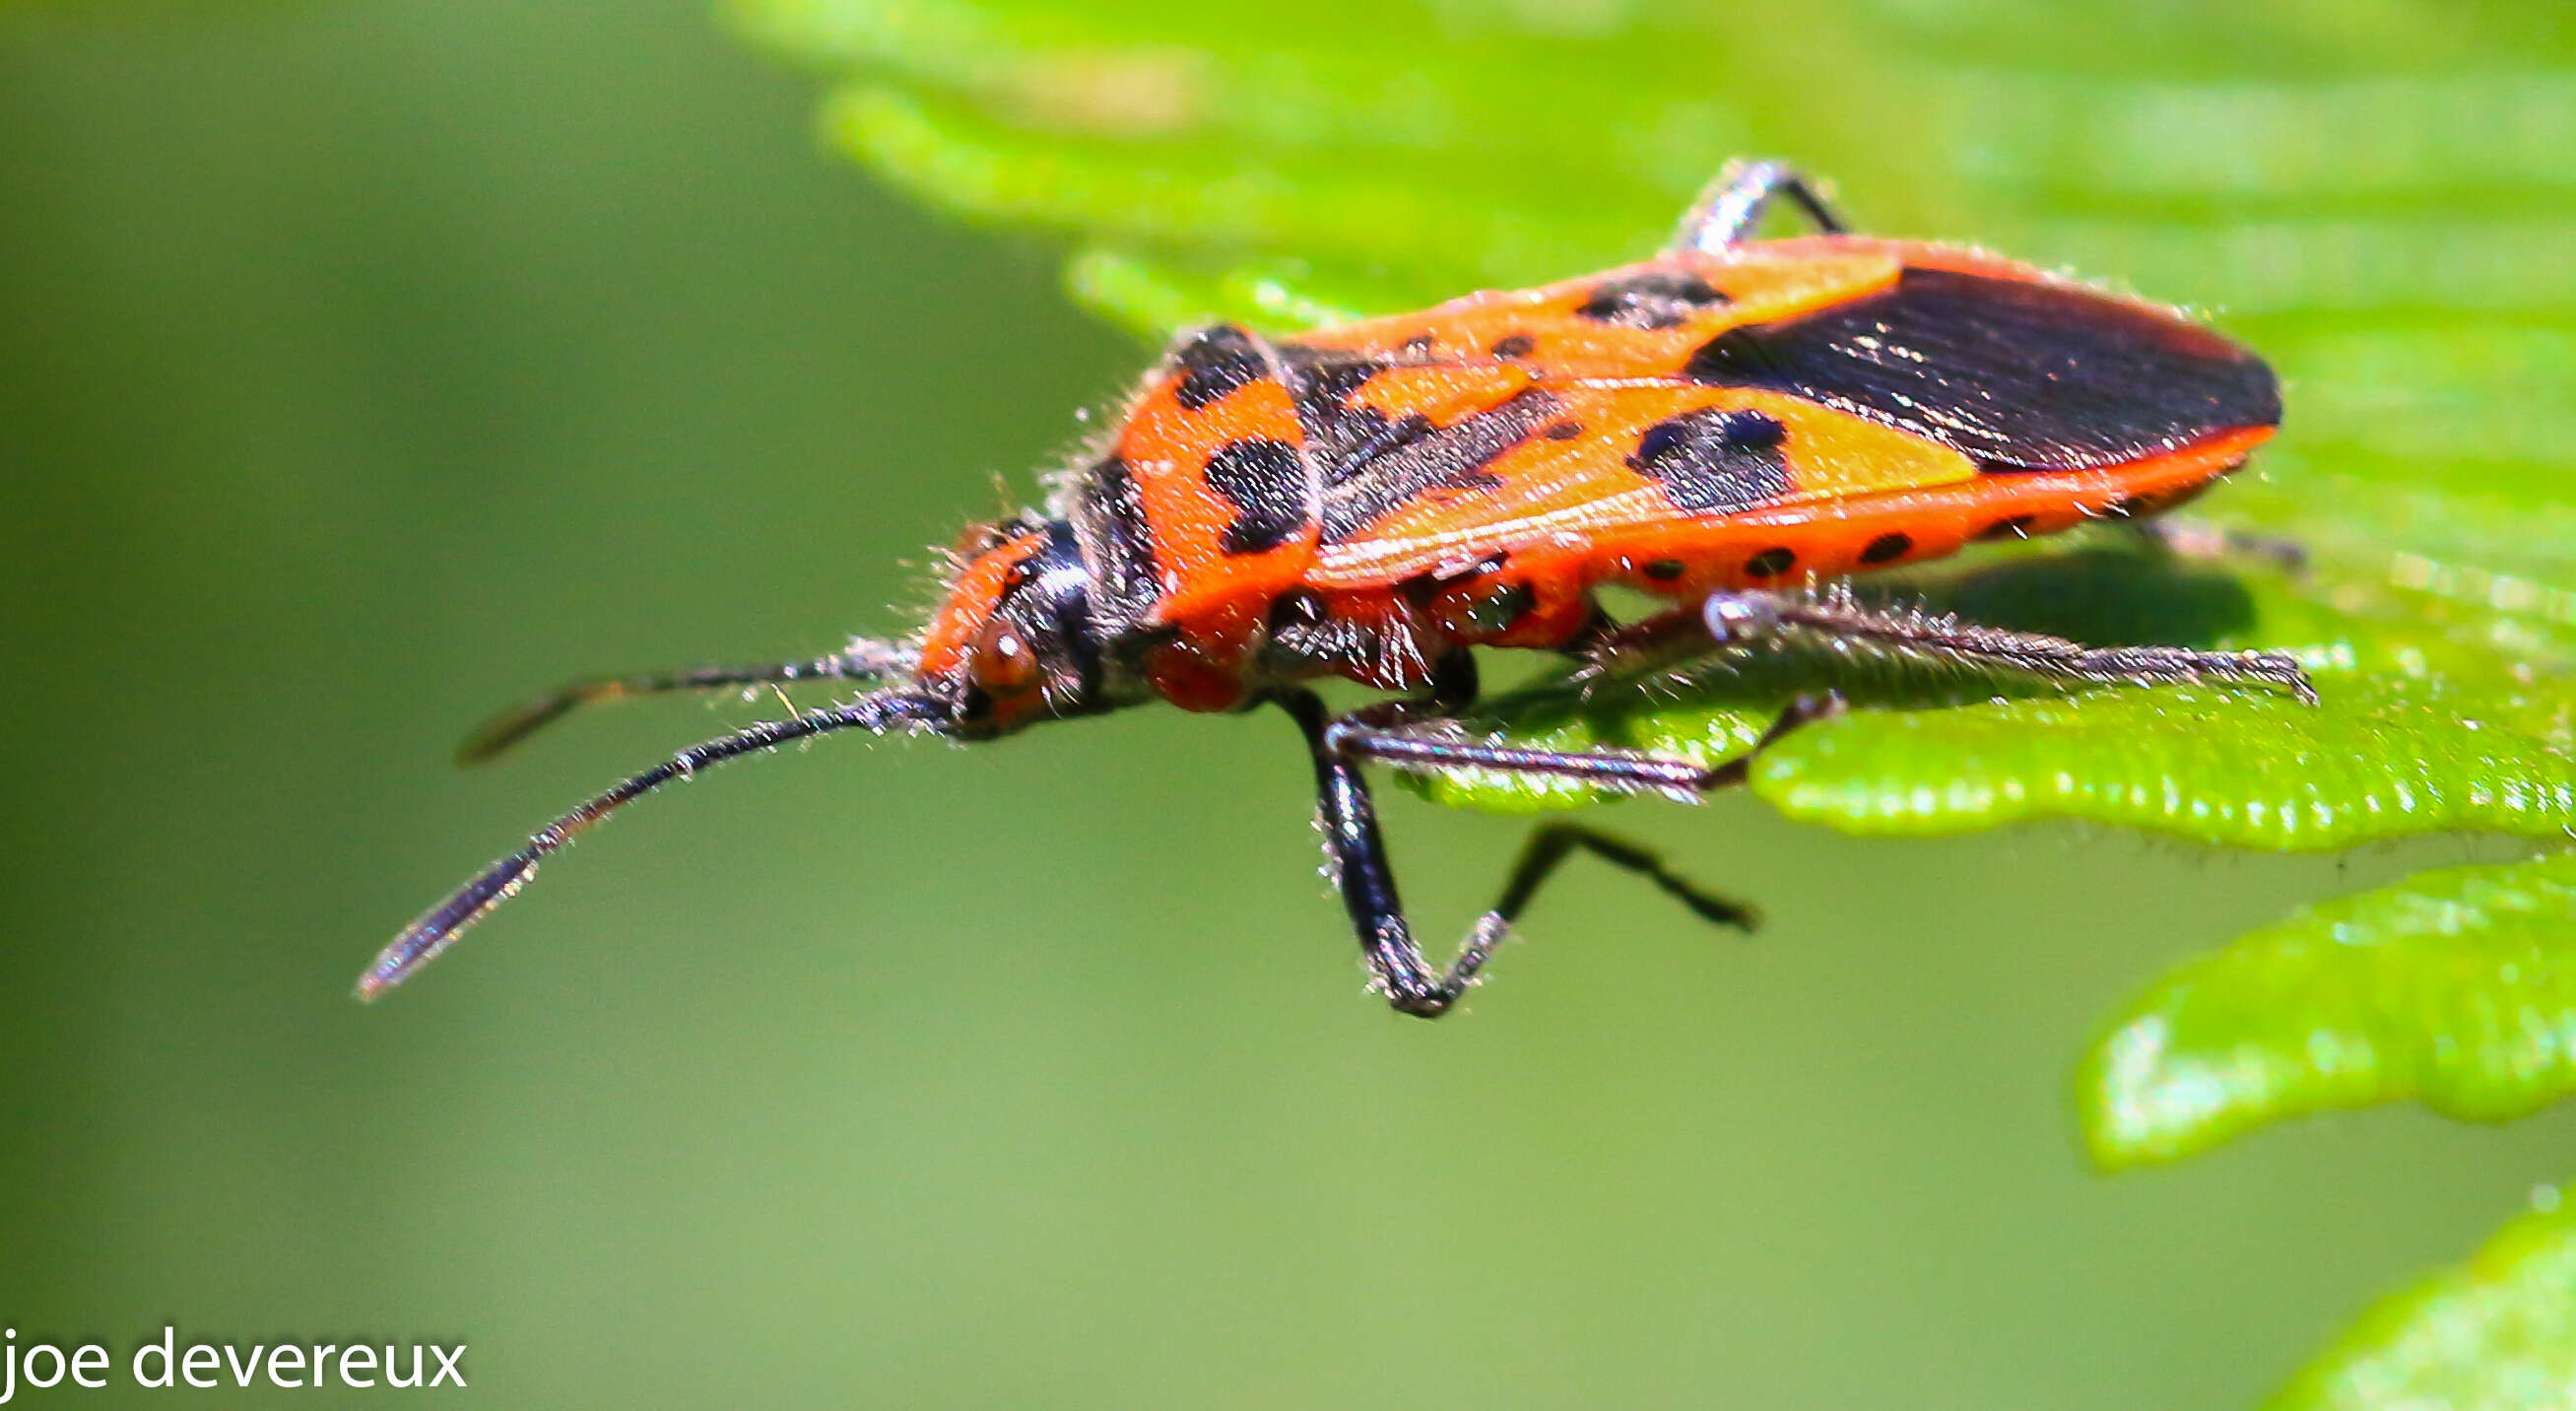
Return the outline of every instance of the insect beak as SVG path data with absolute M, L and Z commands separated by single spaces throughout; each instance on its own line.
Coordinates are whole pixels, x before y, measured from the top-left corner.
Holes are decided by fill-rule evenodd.
M 848 709 L 873 715 L 874 721 L 867 727 L 880 734 L 902 732 L 957 737 L 960 733 L 961 706 L 951 693 L 921 686 L 906 686 L 877 691 L 850 704 Z

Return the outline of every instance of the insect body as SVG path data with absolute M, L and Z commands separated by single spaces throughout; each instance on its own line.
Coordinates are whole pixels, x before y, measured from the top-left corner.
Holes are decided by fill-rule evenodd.
M 1849 235 L 1795 172 L 1762 162 L 1732 170 L 1656 259 L 1596 276 L 1273 340 L 1222 324 L 1182 339 L 1091 458 L 1061 481 L 1051 508 L 974 531 L 960 546 L 945 598 L 916 642 L 865 642 L 812 661 L 577 683 L 499 718 L 467 746 L 488 755 L 583 702 L 655 691 L 830 678 L 881 683 L 847 701 L 693 746 L 561 818 L 403 931 L 359 982 L 364 997 L 397 983 L 530 877 L 542 858 L 624 803 L 701 767 L 793 740 L 850 728 L 989 740 L 1034 723 L 1162 699 L 1199 712 L 1278 705 L 1299 724 L 1316 771 L 1327 854 L 1376 986 L 1403 1012 L 1436 1016 L 1453 1005 L 1544 877 L 1576 846 L 1652 877 L 1710 917 L 1741 921 L 1743 913 L 1676 880 L 1642 851 L 1583 828 L 1544 828 L 1450 966 L 1434 968 L 1410 936 L 1360 767 L 1368 761 L 1549 775 L 1688 797 L 1743 780 L 1750 755 L 1715 767 L 1622 751 L 1553 752 L 1474 743 L 1441 726 L 1476 698 L 1476 646 L 1575 652 L 1612 667 L 1799 631 L 2079 682 L 2234 681 L 2313 694 L 2295 661 L 2276 654 L 2112 647 L 1893 614 L 1793 590 L 1858 571 L 1946 555 L 1973 539 L 2050 533 L 2098 516 L 2147 516 L 2206 488 L 2273 433 L 2280 407 L 2271 370 L 2247 351 L 2178 316 L 1964 249 Z M 1305 682 L 1336 675 L 1403 696 L 1334 717 Z M 1594 590 L 1615 582 L 1670 601 L 1671 610 L 1621 626 L 1595 605 Z M 1796 203 L 1824 233 L 1766 242 L 1750 237 L 1775 198 Z M 1764 742 L 1840 705 L 1828 692 L 1793 705 Z

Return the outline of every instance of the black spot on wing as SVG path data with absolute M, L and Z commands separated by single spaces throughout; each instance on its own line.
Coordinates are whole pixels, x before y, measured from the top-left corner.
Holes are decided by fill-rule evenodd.
M 2277 382 L 2266 363 L 2214 333 L 2148 308 L 2078 288 L 1923 268 L 1908 268 L 1893 289 L 1779 323 L 1729 330 L 1697 349 L 1685 375 L 1706 384 L 1785 391 L 1949 445 L 1996 471 L 2061 470 L 2115 465 L 2167 451 L 2228 430 L 2279 424 Z
M 1859 559 L 1863 564 L 1878 565 L 1901 558 L 1913 549 L 1912 537 L 1902 532 L 1889 532 L 1873 538 L 1860 553 Z
M 1170 366 L 1177 375 L 1173 387 L 1175 400 L 1187 410 L 1198 411 L 1269 375 L 1270 363 L 1250 334 L 1238 325 L 1218 324 L 1199 331 L 1176 348 L 1170 358 Z
M 1749 578 L 1772 578 L 1788 572 L 1797 563 L 1795 551 L 1783 546 L 1766 549 L 1752 556 L 1744 565 L 1744 571 Z
M 1725 513 L 1783 497 L 1794 488 L 1781 448 L 1786 432 L 1779 421 L 1759 411 L 1700 408 L 1648 426 L 1625 463 L 1639 474 L 1658 482 L 1668 499 L 1681 509 L 1696 513 Z
M 1728 297 L 1693 274 L 1674 271 L 1648 271 L 1610 280 L 1594 288 L 1586 301 L 1575 309 L 1576 315 L 1591 321 L 1645 331 L 1676 327 L 1705 310 L 1729 303 Z
M 1377 441 L 1357 448 L 1346 462 L 1324 466 L 1323 542 L 1332 544 L 1346 541 L 1388 513 L 1430 491 L 1491 489 L 1502 482 L 1482 468 L 1534 435 L 1557 412 L 1558 400 L 1542 389 L 1528 388 L 1495 406 L 1441 427 L 1415 414 L 1391 422 Z
M 1221 537 L 1220 546 L 1229 555 L 1253 554 L 1277 548 L 1298 534 L 1308 522 L 1307 479 L 1302 459 L 1296 447 L 1270 439 L 1246 439 L 1229 443 L 1210 456 L 1203 471 L 1207 484 L 1235 506 L 1239 513 Z
M 1495 357 L 1509 359 L 1525 357 L 1536 349 L 1536 340 L 1530 335 L 1517 333 L 1504 336 L 1494 341 L 1489 347 L 1489 352 Z

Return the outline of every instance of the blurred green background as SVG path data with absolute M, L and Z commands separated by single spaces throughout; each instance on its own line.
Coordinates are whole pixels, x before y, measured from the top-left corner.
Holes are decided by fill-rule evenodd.
M 2564 1114 L 2489 1131 L 2396 1110 L 2296 1124 L 2176 1168 L 2105 1180 L 2077 1159 L 2063 1087 L 2091 1027 L 2170 961 L 2312 898 L 2511 849 L 2440 839 L 2334 859 L 2225 855 L 2061 825 L 1944 842 L 1858 841 L 1786 824 L 1743 799 L 1601 814 L 1771 914 L 1757 938 L 1710 932 L 1655 895 L 1578 863 L 1543 901 L 1465 1015 L 1425 1026 L 1364 998 L 1341 911 L 1316 880 L 1305 767 L 1286 722 L 1141 712 L 978 750 L 844 742 L 726 772 L 633 811 L 392 1002 L 363 1010 L 346 987 L 391 929 L 535 823 L 667 747 L 772 713 L 771 702 L 661 703 L 587 717 L 494 771 L 458 775 L 447 752 L 484 710 L 573 671 L 803 653 L 901 622 L 926 596 L 922 548 L 1016 499 L 1148 352 L 1067 306 L 1049 243 L 945 225 L 817 151 L 811 80 L 729 42 L 698 1 L 0 8 L 0 598 L 7 902 L 0 934 L 0 1315 L 27 1341 L 221 1341 L 466 1341 L 473 1394 L 517 1406 L 2247 1406 L 2379 1291 L 2465 1252 L 2568 1164 Z M 1522 825 L 1386 794 L 1390 828 L 1421 928 L 1446 937 L 1487 899 Z M 129 1390 L 28 1395 L 106 1407 Z

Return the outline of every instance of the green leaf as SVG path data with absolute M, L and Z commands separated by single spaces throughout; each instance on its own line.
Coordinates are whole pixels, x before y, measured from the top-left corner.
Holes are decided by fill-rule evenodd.
M 2565 1411 L 2576 1406 L 2576 1211 L 2567 1206 L 2565 1192 L 2543 1191 L 2542 1208 L 2510 1222 L 2471 1262 L 2443 1271 L 2375 1306 L 2269 1403 L 2270 1411 L 2403 1411 L 2435 1407 L 2447 1411 Z
M 2561 448 L 2576 443 L 2576 281 L 2560 253 L 2576 241 L 2576 71 L 2563 39 L 2425 1 L 2277 15 L 2196 0 L 2142 22 L 2115 10 L 1862 4 L 1767 11 L 1760 27 L 1628 1 L 1311 3 L 1292 11 L 1008 0 L 737 0 L 747 28 L 845 78 L 822 119 L 831 142 L 947 210 L 1070 235 L 1074 294 L 1153 339 L 1216 317 L 1282 331 L 1595 268 L 1644 253 L 1728 155 L 1783 150 L 1843 177 L 1855 212 L 1875 229 L 1971 231 L 2014 251 L 2237 312 L 2236 329 L 2276 359 L 2290 388 L 2290 431 L 2212 505 L 2231 523 L 2300 543 L 2309 567 L 2188 561 L 2099 545 L 2024 547 L 1863 586 L 1881 601 L 2083 640 L 2292 650 L 2319 681 L 2315 709 L 2262 689 L 2053 689 L 1793 643 L 1713 659 L 1680 679 L 1581 683 L 1559 672 L 1489 701 L 1470 729 L 1523 744 L 1624 747 L 1714 761 L 1746 749 L 1793 695 L 1831 685 L 1855 711 L 1788 736 L 1756 762 L 1751 789 L 1788 815 L 1862 833 L 1946 833 L 2047 816 L 2128 825 L 2215 845 L 2306 850 L 2463 829 L 2551 839 L 2576 824 L 2576 739 L 2563 674 L 2576 655 L 2576 525 Z M 2447 874 L 2288 920 L 2172 980 L 2144 1012 L 2170 1039 L 2144 1067 L 2134 1037 L 2088 1072 L 2088 1132 L 2109 1163 L 2175 1154 L 2279 1113 L 2413 1095 L 2466 1116 L 2525 1110 L 2558 1090 L 2478 1026 L 2505 997 L 2407 927 L 2444 895 L 2497 945 L 2544 948 L 2566 920 L 2547 902 L 2545 862 L 2528 872 Z M 1585 786 L 1461 771 L 1409 781 L 1441 801 L 1511 811 L 1594 802 Z M 2407 1002 L 2370 1007 L 2371 978 L 2404 972 Z M 1777 83 L 1781 55 L 1832 82 Z M 2342 140 L 2361 129 L 2407 133 L 2404 143 Z M 2522 985 L 2552 972 L 2521 955 Z
M 2302 849 L 2464 827 L 2546 836 L 2566 823 L 2576 773 L 2559 674 L 2576 655 L 2576 533 L 2560 448 L 2576 441 L 2576 280 L 2560 253 L 2576 240 L 2576 76 L 2564 35 L 2463 18 L 2434 0 L 2256 15 L 2212 0 L 2159 8 L 2156 22 L 2082 7 L 1849 4 L 1767 10 L 1760 21 L 1626 0 L 1320 0 L 1291 9 L 1007 0 L 734 0 L 744 29 L 841 80 L 822 117 L 827 138 L 889 179 L 958 214 L 1069 235 L 1073 293 L 1152 339 L 1221 316 L 1279 330 L 1426 304 L 1472 288 L 1553 279 L 1645 253 L 1729 155 L 1784 151 L 1841 178 L 1852 210 L 1870 229 L 1961 232 L 2167 297 L 2240 310 L 2235 328 L 2280 363 L 2290 390 L 2290 431 L 2257 472 L 2207 502 L 2228 521 L 2293 538 L 2311 553 L 2306 575 L 2085 553 L 2054 569 L 2019 560 L 1912 578 L 1886 591 L 1987 621 L 2085 638 L 2293 649 L 2316 673 L 2326 704 L 2309 712 L 2262 691 L 2096 690 L 2073 695 L 1792 649 L 1715 665 L 1689 684 L 1629 683 L 1581 695 L 1562 678 L 1493 701 L 1481 728 L 1529 742 L 1607 741 L 1712 759 L 1745 746 L 1794 692 L 1836 685 L 1863 709 L 1787 739 L 1754 773 L 1754 790 L 1791 815 L 1861 832 L 1946 832 L 2047 815 L 2126 823 L 2215 844 Z M 1470 774 L 1413 781 L 1436 799 L 1514 811 L 1587 801 L 1581 788 Z M 2405 143 L 2343 141 L 2361 128 L 2408 134 Z
M 2078 695 L 1830 653 L 1759 649 L 1713 661 L 1674 699 L 1640 710 L 1629 692 L 1593 696 L 1564 681 L 1523 691 L 1496 704 L 1486 732 L 1571 748 L 1608 745 L 1715 760 L 1749 745 L 1788 695 L 1830 679 L 1855 703 L 1855 714 L 1793 733 L 1757 761 L 1751 787 L 1788 815 L 1864 833 L 1935 834 L 2048 815 L 2124 824 L 2209 843 L 2275 849 L 2330 849 L 2395 834 L 2482 829 L 2550 838 L 2576 820 L 2576 787 L 2562 750 L 2563 702 L 2496 673 L 2434 623 L 2401 621 L 2364 630 L 2355 619 L 2298 595 L 2279 573 L 2239 572 L 2133 553 L 2083 550 L 2036 555 L 1909 587 L 1903 598 L 1989 623 L 2100 640 L 2134 640 L 2152 620 L 2158 638 L 2217 647 L 2247 646 L 2254 622 L 2273 624 L 2272 644 L 2294 647 L 2328 682 L 2318 708 L 2257 688 L 2096 689 Z M 1418 780 L 1431 797 L 1507 810 L 1590 801 L 1582 786 L 1462 773 Z
M 940 209 L 1065 239 L 1071 293 L 1151 341 L 1220 317 L 1279 332 L 1597 269 L 1650 252 L 1694 191 L 1732 155 L 1786 155 L 1837 178 L 1862 229 L 1967 239 L 2215 311 L 2283 371 L 2290 411 L 2285 436 L 2207 506 L 2225 523 L 2298 543 L 2308 566 L 2182 560 L 2096 542 L 2012 547 L 1860 587 L 1867 599 L 2102 644 L 2150 642 L 2295 652 L 2323 694 L 2314 709 L 2262 689 L 2053 689 L 1793 642 L 1711 659 L 1681 677 L 1602 683 L 1549 672 L 1485 703 L 1468 729 L 1530 745 L 1613 745 L 1713 761 L 1744 751 L 1794 695 L 1832 686 L 1856 709 L 1788 736 L 1756 761 L 1749 786 L 1785 814 L 1861 833 L 1944 833 L 2050 816 L 2122 824 L 2216 845 L 2307 850 L 2460 829 L 2554 839 L 2576 826 L 2576 723 L 2564 682 L 2576 655 L 2576 510 L 2565 490 L 2576 412 L 2576 33 L 2543 11 L 2416 0 L 2085 7 L 2026 0 L 1853 0 L 1745 11 L 1621 0 L 1318 0 L 1291 8 L 1036 0 L 732 0 L 744 29 L 836 77 L 822 123 L 829 142 Z M 2097 1047 L 2082 1076 L 2086 1138 L 2108 1166 L 2171 1158 L 2285 1114 L 2406 1098 L 2481 1121 L 2524 1113 L 2567 1090 L 2576 1035 L 2576 856 L 2438 873 L 2298 913 L 2168 977 Z M 2555 1214 L 2519 1223 L 2479 1263 L 2385 1306 L 2286 1395 L 2281 1405 L 2565 1405 L 2576 1376 L 2569 1227 Z M 1581 785 L 1459 772 L 1408 781 L 1444 802 L 1520 812 L 1596 801 Z
M 2088 1053 L 2076 1088 L 2083 1135 L 2097 1163 L 2114 1168 L 2189 1155 L 2263 1122 L 2288 1116 L 2411 1098 L 2453 1118 L 2494 1122 L 2525 1115 L 2576 1087 L 2576 852 L 2500 867 L 2469 867 L 2424 873 L 2395 885 L 2313 906 L 2173 970 L 2128 1009 Z

